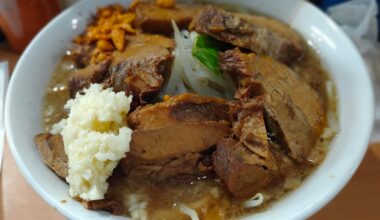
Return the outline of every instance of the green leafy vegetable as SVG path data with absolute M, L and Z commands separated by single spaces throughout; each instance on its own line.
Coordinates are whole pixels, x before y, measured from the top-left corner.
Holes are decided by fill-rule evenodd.
M 192 49 L 192 55 L 196 58 L 216 75 L 220 76 L 223 74 L 222 73 L 219 67 L 218 57 L 218 53 L 221 46 L 219 42 L 213 38 L 209 36 L 205 35 L 198 35 L 195 40 L 195 42 Z

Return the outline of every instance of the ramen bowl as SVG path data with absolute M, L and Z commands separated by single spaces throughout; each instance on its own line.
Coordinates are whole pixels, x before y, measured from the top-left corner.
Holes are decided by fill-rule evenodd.
M 300 33 L 319 55 L 324 66 L 330 74 L 336 85 L 338 102 L 339 132 L 330 145 L 325 159 L 309 177 L 305 179 L 301 186 L 263 211 L 242 217 L 244 219 L 303 219 L 312 215 L 320 209 L 339 193 L 352 176 L 361 162 L 366 151 L 373 123 L 374 100 L 371 82 L 363 60 L 355 47 L 342 30 L 321 11 L 306 1 L 296 0 L 281 1 L 271 0 L 237 0 L 232 3 L 244 9 L 250 9 L 278 19 L 288 24 Z M 33 142 L 34 135 L 42 131 L 42 113 L 43 99 L 46 87 L 55 66 L 70 45 L 71 39 L 83 31 L 98 7 L 117 2 L 127 6 L 128 1 L 83 0 L 67 9 L 49 23 L 33 40 L 20 58 L 12 75 L 6 99 L 5 116 L 7 138 L 13 155 L 19 168 L 26 179 L 36 192 L 53 207 L 69 219 L 125 219 L 102 211 L 91 211 L 83 208 L 81 204 L 68 196 L 68 185 L 58 177 L 43 163 Z M 233 1 L 208 1 L 219 3 L 230 3 Z

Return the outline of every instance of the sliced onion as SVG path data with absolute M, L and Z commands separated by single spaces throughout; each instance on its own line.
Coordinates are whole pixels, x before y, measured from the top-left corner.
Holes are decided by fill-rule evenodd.
M 185 85 L 183 81 L 181 80 L 179 80 L 177 87 L 178 94 L 181 94 L 187 92 L 186 86 Z
M 183 64 L 184 70 L 184 74 L 186 77 L 189 83 L 191 88 L 195 90 L 194 91 L 202 95 L 210 96 L 223 97 L 223 94 L 216 91 L 207 86 L 203 85 L 199 79 L 199 77 L 197 78 L 194 77 L 194 74 L 191 68 L 192 68 L 189 64 L 188 62 L 184 62 L 184 66 Z M 184 58 L 188 60 L 191 60 L 190 55 L 186 54 L 184 54 Z
M 175 56 L 172 73 L 164 90 L 164 93 L 172 95 L 179 94 L 188 91 L 192 91 L 201 95 L 228 98 L 232 98 L 231 88 L 234 88 L 234 85 L 227 85 L 234 82 L 231 80 L 226 80 L 225 77 L 221 77 L 216 75 L 196 59 L 192 55 L 192 49 L 194 41 L 196 37 L 196 33 L 194 32 L 189 33 L 188 31 L 180 31 L 174 21 L 172 21 L 174 36 L 176 43 L 176 47 L 174 52 Z
M 180 79 L 180 75 L 182 70 L 179 62 L 174 62 L 173 64 L 173 68 L 171 72 L 171 74 L 165 89 L 166 94 L 173 95 L 175 94 L 176 86 L 181 81 Z M 177 57 L 178 55 L 178 53 L 174 53 L 177 54 L 176 56 Z

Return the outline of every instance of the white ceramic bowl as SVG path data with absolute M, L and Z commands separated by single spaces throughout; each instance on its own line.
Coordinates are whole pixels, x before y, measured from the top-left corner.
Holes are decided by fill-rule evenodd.
M 279 19 L 289 24 L 303 35 L 314 48 L 318 51 L 325 66 L 331 74 L 337 86 L 339 105 L 340 126 L 341 130 L 331 145 L 326 159 L 310 177 L 306 179 L 302 186 L 264 212 L 245 218 L 247 219 L 302 219 L 311 216 L 332 199 L 344 186 L 348 182 L 360 163 L 366 150 L 372 128 L 374 101 L 371 82 L 363 61 L 353 44 L 335 24 L 319 10 L 305 1 L 291 0 L 284 1 L 280 0 L 238 0 L 233 3 L 246 8 L 251 8 Z M 56 176 L 42 161 L 34 145 L 33 140 L 34 135 L 42 131 L 41 107 L 45 89 L 53 69 L 74 36 L 82 32 L 90 18 L 90 14 L 95 12 L 98 6 L 118 2 L 125 4 L 130 1 L 122 1 L 88 0 L 79 2 L 59 15 L 44 28 L 35 38 L 24 52 L 15 69 L 9 86 L 6 103 L 5 116 L 7 136 L 12 153 L 20 169 L 27 180 L 32 186 L 48 203 L 70 219 L 120 219 L 107 213 L 87 210 L 68 196 L 68 185 Z M 233 2 L 224 0 L 219 2 Z

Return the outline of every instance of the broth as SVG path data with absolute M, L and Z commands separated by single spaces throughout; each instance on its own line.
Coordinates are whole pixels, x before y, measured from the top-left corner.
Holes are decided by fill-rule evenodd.
M 261 212 L 293 190 L 299 187 L 302 183 L 316 168 L 325 158 L 331 138 L 324 138 L 322 134 L 309 156 L 310 165 L 296 164 L 285 178 L 267 187 L 261 192 L 264 196 L 264 203 L 258 207 L 245 209 L 242 201 L 234 198 L 222 183 L 214 175 L 198 177 L 182 177 L 178 179 L 170 179 L 159 183 L 140 176 L 130 176 L 126 177 L 118 166 L 109 180 L 109 189 L 106 197 L 117 200 L 126 207 L 124 215 L 131 216 L 140 214 L 138 209 L 131 209 L 132 203 L 148 204 L 146 208 L 150 219 L 189 219 L 189 217 L 180 211 L 181 203 L 197 211 L 199 219 L 233 219 L 251 213 Z M 292 69 L 305 81 L 311 85 L 318 93 L 322 101 L 326 116 L 324 125 L 328 127 L 331 121 L 337 121 L 335 87 L 327 88 L 327 85 L 333 85 L 314 50 L 305 44 L 306 52 L 302 59 L 292 65 Z M 49 82 L 44 99 L 43 120 L 45 131 L 49 132 L 54 124 L 67 117 L 67 113 L 64 109 L 64 105 L 69 98 L 69 92 L 68 79 L 71 72 L 75 70 L 73 59 L 70 55 L 66 55 L 57 65 Z M 329 114 L 329 121 L 326 119 Z
M 289 192 L 299 187 L 303 181 L 317 166 L 324 158 L 326 154 L 330 140 L 320 139 L 311 153 L 313 160 L 314 166 L 300 165 L 296 166 L 283 181 L 266 188 L 262 193 L 264 196 L 264 203 L 259 207 L 248 209 L 244 209 L 241 201 L 231 196 L 220 181 L 213 176 L 203 176 L 196 179 L 190 178 L 168 180 L 162 183 L 157 183 L 141 177 L 124 177 L 116 172 L 110 180 L 110 184 L 108 196 L 117 200 L 128 207 L 128 198 L 131 196 L 138 196 L 142 195 L 148 202 L 147 210 L 151 219 L 188 219 L 189 217 L 180 212 L 177 206 L 182 203 L 196 210 L 201 219 L 232 219 L 250 213 L 263 211 L 269 207 L 274 202 L 280 199 Z M 65 102 L 69 99 L 68 78 L 69 74 L 73 71 L 73 63 L 69 56 L 65 56 L 58 64 L 54 71 L 46 92 L 44 103 L 43 119 L 45 131 L 49 132 L 53 125 L 67 116 L 64 106 Z M 330 103 L 326 91 L 325 82 L 329 80 L 328 75 L 322 66 L 316 54 L 309 47 L 308 51 L 302 61 L 295 64 L 293 69 L 316 89 L 324 101 L 326 110 L 335 113 L 335 96 L 332 95 Z M 131 215 L 127 208 L 125 215 Z

